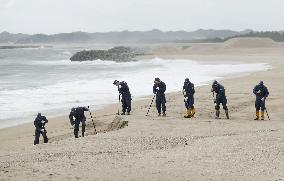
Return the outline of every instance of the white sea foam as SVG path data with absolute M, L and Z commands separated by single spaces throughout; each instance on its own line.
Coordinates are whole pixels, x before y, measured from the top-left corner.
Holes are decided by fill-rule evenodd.
M 185 77 L 189 77 L 196 85 L 204 84 L 215 79 L 221 79 L 231 75 L 237 75 L 241 74 L 267 70 L 270 66 L 264 63 L 250 64 L 199 64 L 198 62 L 189 60 L 164 60 L 157 58 L 149 61 L 143 61 L 122 63 L 118 63 L 111 61 L 103 61 L 99 60 L 86 62 L 54 61 L 38 61 L 39 64 L 65 65 L 66 69 L 66 77 L 56 81 L 52 82 L 47 85 L 39 87 L 26 87 L 22 89 L 10 90 L 3 89 L 0 93 L 0 127 L 5 127 L 28 121 L 32 121 L 37 112 L 41 112 L 49 117 L 53 115 L 62 114 L 68 114 L 71 107 L 74 106 L 97 105 L 95 108 L 108 104 L 117 102 L 118 97 L 117 88 L 112 84 L 115 79 L 127 81 L 134 100 L 142 96 L 148 95 L 152 94 L 153 79 L 157 76 L 167 84 L 167 92 L 180 91 Z M 72 74 L 72 70 L 79 66 L 83 70 L 75 76 Z M 228 94 L 231 91 L 227 90 Z
M 83 61 L 83 62 L 67 60 L 53 60 L 47 61 L 43 60 L 39 61 L 36 60 L 31 62 L 24 62 L 24 63 L 32 65 L 66 65 L 70 66 L 85 65 L 111 65 L 122 64 L 126 64 L 124 63 L 118 63 L 114 61 L 104 61 L 97 59 L 99 60 L 89 61 Z

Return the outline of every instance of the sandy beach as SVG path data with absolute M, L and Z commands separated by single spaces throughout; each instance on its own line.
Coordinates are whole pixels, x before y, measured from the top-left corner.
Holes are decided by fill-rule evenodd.
M 32 123 L 4 129 L 0 129 L 0 180 L 123 180 L 284 180 L 284 115 L 283 111 L 284 101 L 284 46 L 280 44 L 256 40 L 247 40 L 247 42 L 238 41 L 221 44 L 177 44 L 157 45 L 152 48 L 151 55 L 141 57 L 145 59 L 155 57 L 173 59 L 182 58 L 215 64 L 227 62 L 234 63 L 267 63 L 272 67 L 268 71 L 232 77 L 219 81 L 225 86 L 231 120 L 225 119 L 224 111 L 220 110 L 222 119 L 214 120 L 214 105 L 209 85 L 197 87 L 195 97 L 196 117 L 191 119 L 183 118 L 185 111 L 182 92 L 167 93 L 167 117 L 157 117 L 156 108 L 151 109 L 149 116 L 145 116 L 147 109 L 152 97 L 150 96 L 142 100 L 133 102 L 133 111 L 131 116 L 115 116 L 118 105 L 110 105 L 103 109 L 94 112 L 98 134 L 94 135 L 91 119 L 87 119 L 87 137 L 75 139 L 69 122 L 67 113 L 63 113 L 61 117 L 50 118 L 47 127 L 50 144 L 41 144 L 34 147 L 33 142 L 34 127 Z M 253 120 L 255 114 L 253 88 L 262 79 L 270 92 L 266 103 L 271 120 L 259 121 Z M 86 118 L 90 117 L 86 112 Z M 243 44 L 249 45 L 244 47 Z

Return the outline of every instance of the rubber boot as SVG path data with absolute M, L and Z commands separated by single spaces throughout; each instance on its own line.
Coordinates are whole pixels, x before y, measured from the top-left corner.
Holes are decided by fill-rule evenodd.
M 264 120 L 264 111 L 261 111 L 261 120 Z
M 256 111 L 256 116 L 254 120 L 259 120 L 259 111 Z
M 195 113 L 195 108 L 192 108 L 191 111 L 191 117 L 193 118 L 196 112 Z
M 161 115 L 161 113 L 158 113 L 159 118 Z
M 78 131 L 75 131 L 74 129 L 74 134 L 75 138 L 78 138 Z
M 125 112 L 124 112 L 120 115 L 125 115 Z
M 215 119 L 221 119 L 219 118 L 220 112 L 220 110 L 216 110 L 216 114 Z
M 166 113 L 164 111 L 162 116 L 165 117 L 166 117 Z
M 44 139 L 44 143 L 48 143 L 48 139 L 45 135 Z
M 82 137 L 84 137 L 85 129 L 85 125 L 86 127 L 85 123 L 82 123 Z
M 225 110 L 227 120 L 228 119 L 230 119 L 229 116 L 228 110 Z
M 190 118 L 191 116 L 191 109 L 187 109 L 187 112 L 185 116 L 183 117 L 186 118 Z
M 34 145 L 40 144 L 39 143 L 39 139 L 35 139 L 34 141 Z
M 74 132 L 75 138 L 79 138 L 78 133 L 79 132 Z

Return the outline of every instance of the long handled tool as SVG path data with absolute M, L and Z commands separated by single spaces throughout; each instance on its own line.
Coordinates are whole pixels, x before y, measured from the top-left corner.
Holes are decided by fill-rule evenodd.
M 154 100 L 156 96 L 156 95 L 155 93 L 152 99 L 149 107 L 147 112 L 146 116 L 148 116 L 150 110 Z
M 91 118 L 93 125 L 95 134 L 97 134 L 96 128 L 93 118 L 92 114 L 89 108 L 91 107 L 89 105 L 88 108 Z
M 118 104 L 118 108 L 117 115 L 120 115 L 120 111 L 119 113 L 120 108 L 120 104 L 121 100 L 120 102 L 121 94 L 119 94 L 119 99 L 117 100 L 119 100 Z
M 270 122 L 270 119 L 267 109 L 265 108 L 266 113 L 269 120 Z
M 212 90 L 213 101 L 214 103 L 215 109 L 216 109 L 216 100 L 214 90 Z M 219 119 L 219 114 L 220 114 L 219 110 L 215 110 L 216 112 L 215 115 L 215 119 Z

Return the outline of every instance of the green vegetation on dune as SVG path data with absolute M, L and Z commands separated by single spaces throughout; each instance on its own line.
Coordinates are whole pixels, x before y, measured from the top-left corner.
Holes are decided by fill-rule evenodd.
M 225 38 L 215 38 L 205 39 L 195 40 L 191 40 L 190 43 L 221 43 L 234 38 L 250 37 L 263 38 L 269 38 L 275 41 L 276 42 L 284 42 L 284 32 L 282 31 L 267 31 L 257 32 L 251 31 L 250 33 L 234 36 L 229 37 Z
M 250 33 L 237 36 L 235 36 L 224 39 L 224 41 L 234 38 L 243 37 L 256 37 L 269 38 L 277 42 L 284 42 L 284 32 L 272 31 L 265 31 L 263 32 L 250 32 Z

